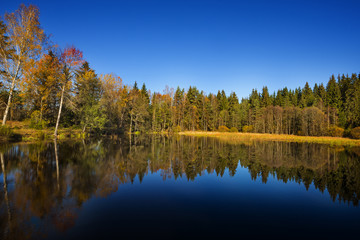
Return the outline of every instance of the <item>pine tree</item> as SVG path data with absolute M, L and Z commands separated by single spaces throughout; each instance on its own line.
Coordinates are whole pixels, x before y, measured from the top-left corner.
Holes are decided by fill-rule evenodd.
M 272 101 L 270 96 L 268 90 L 267 86 L 264 86 L 262 90 L 261 97 L 261 107 L 266 107 L 272 105 Z
M 144 97 L 147 104 L 150 104 L 150 97 L 145 84 L 144 82 L 141 89 L 141 95 Z
M 90 126 L 90 129 L 99 129 L 103 127 L 105 123 L 105 117 L 103 112 L 100 106 L 100 100 L 102 93 L 102 87 L 101 83 L 94 70 L 91 69 L 88 62 L 84 62 L 80 69 L 76 71 L 76 75 L 74 103 L 74 110 L 84 133 L 86 128 Z
M 314 97 L 313 92 L 308 83 L 307 81 L 303 89 L 302 90 L 301 94 L 300 107 L 304 108 L 305 107 L 311 107 L 314 103 Z
M 328 109 L 327 113 L 328 117 L 328 124 L 336 124 L 336 115 L 340 106 L 341 93 L 340 90 L 339 86 L 336 81 L 334 75 L 332 75 L 327 85 L 326 90 L 326 102 Z M 329 117 L 332 116 L 331 118 Z
M 325 106 L 326 100 L 326 91 L 324 85 L 321 83 L 314 92 L 314 96 L 315 100 L 314 105 L 320 109 L 321 110 L 323 110 Z

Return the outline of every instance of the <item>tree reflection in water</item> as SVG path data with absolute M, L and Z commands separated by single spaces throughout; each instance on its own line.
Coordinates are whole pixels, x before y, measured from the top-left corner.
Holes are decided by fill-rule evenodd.
M 66 231 L 74 225 L 83 204 L 92 197 L 106 197 L 117 190 L 122 184 L 133 183 L 137 177 L 141 183 L 150 173 L 159 172 L 165 182 L 168 178 L 178 179 L 184 177 L 191 181 L 207 173 L 214 173 L 221 178 L 228 169 L 229 175 L 234 176 L 239 165 L 248 169 L 253 180 L 260 178 L 265 184 L 270 176 L 284 182 L 293 181 L 304 184 L 307 190 L 312 183 L 321 192 L 328 191 L 333 201 L 339 200 L 358 206 L 360 190 L 360 148 L 351 149 L 333 148 L 323 145 L 299 143 L 259 142 L 237 145 L 206 138 L 176 137 L 154 137 L 111 140 L 107 139 L 87 141 L 45 142 L 44 143 L 4 145 L 0 146 L 1 168 L 0 231 L 2 239 L 24 239 L 36 237 L 45 237 L 48 229 L 54 228 L 58 231 Z

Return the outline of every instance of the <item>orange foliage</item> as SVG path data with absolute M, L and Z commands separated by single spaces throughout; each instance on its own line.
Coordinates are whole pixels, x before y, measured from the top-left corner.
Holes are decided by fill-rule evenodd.
M 84 62 L 83 58 L 83 54 L 80 50 L 75 48 L 74 46 L 71 46 L 64 49 L 62 54 L 61 55 L 61 59 L 63 63 L 64 63 L 71 68 L 71 67 L 75 67 L 78 66 Z

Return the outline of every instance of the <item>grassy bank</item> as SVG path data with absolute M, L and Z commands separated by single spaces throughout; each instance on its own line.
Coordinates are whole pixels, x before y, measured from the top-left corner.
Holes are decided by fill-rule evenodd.
M 360 146 L 360 140 L 344 138 L 328 137 L 324 136 L 320 137 L 300 136 L 293 135 L 273 134 L 248 133 L 239 133 L 217 132 L 213 132 L 191 131 L 179 132 L 180 136 L 181 135 L 203 137 L 212 137 L 227 141 L 234 143 L 244 143 L 254 141 L 275 141 L 288 142 L 311 143 L 326 144 L 334 146 Z
M 29 142 L 42 140 L 53 139 L 54 137 L 54 128 L 48 128 L 39 130 L 31 128 L 24 122 L 8 121 L 6 127 L 1 127 L 0 142 L 13 141 L 19 142 L 17 141 Z M 63 128 L 58 130 L 58 139 L 74 138 L 75 139 L 84 138 L 85 136 L 80 129 Z
M 24 142 L 42 140 L 50 139 L 54 139 L 54 130 L 52 129 L 45 129 L 41 130 L 31 129 L 14 129 L 13 131 L 15 135 L 20 136 L 21 136 L 21 141 L 26 141 Z M 63 129 L 59 129 L 57 138 L 60 139 L 73 138 L 77 139 L 82 138 L 84 138 L 84 135 L 81 130 L 77 129 L 70 129 L 67 128 Z

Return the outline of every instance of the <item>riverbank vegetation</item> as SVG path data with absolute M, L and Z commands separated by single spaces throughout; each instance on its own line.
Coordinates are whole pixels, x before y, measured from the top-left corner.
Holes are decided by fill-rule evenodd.
M 186 131 L 211 131 L 280 134 L 287 134 L 289 139 L 295 135 L 302 136 L 324 136 L 360 138 L 360 74 L 332 76 L 326 84 L 315 84 L 312 88 L 307 82 L 303 88 L 290 89 L 286 87 L 271 94 L 265 85 L 260 92 L 255 88 L 248 97 L 239 99 L 234 91 L 227 95 L 224 90 L 207 94 L 193 86 L 186 90 L 178 87 L 176 90 L 166 87 L 163 93 L 149 91 L 144 83 L 140 88 L 136 82 L 131 86 L 124 84 L 121 78 L 113 74 L 97 74 L 84 57 L 82 51 L 73 46 L 62 49 L 56 46 L 41 28 L 39 20 L 40 12 L 35 5 L 22 5 L 13 13 L 6 13 L 0 24 L 0 115 L 3 120 L 0 135 L 9 136 L 18 129 L 7 127 L 7 120 L 27 123 L 29 129 L 42 130 L 48 134 L 51 130 L 53 135 L 58 136 L 60 129 L 75 129 L 77 133 L 98 132 L 108 129 L 112 132 L 133 133 L 168 133 Z
M 282 134 L 270 134 L 248 133 L 214 132 L 191 131 L 179 132 L 180 135 L 202 137 L 208 137 L 215 138 L 231 143 L 249 143 L 253 141 L 260 141 L 283 142 L 312 143 L 332 145 L 333 146 L 360 146 L 360 140 L 345 138 L 336 137 L 320 136 L 321 137 L 313 136 L 302 136 Z

